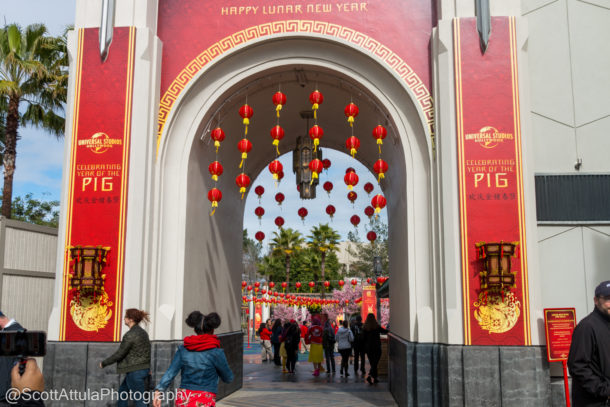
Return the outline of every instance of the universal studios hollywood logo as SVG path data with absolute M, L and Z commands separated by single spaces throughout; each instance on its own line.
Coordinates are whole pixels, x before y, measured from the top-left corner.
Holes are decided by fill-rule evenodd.
M 465 139 L 474 141 L 484 148 L 490 149 L 495 147 L 506 140 L 513 140 L 514 138 L 512 133 L 501 133 L 495 128 L 491 126 L 485 126 L 480 129 L 478 133 L 468 133 L 465 135 Z
M 78 140 L 78 147 L 83 146 L 90 149 L 93 153 L 97 154 L 101 154 L 105 152 L 109 149 L 116 145 L 118 146 L 122 145 L 122 139 L 111 139 L 107 134 L 102 132 L 94 133 L 89 139 Z

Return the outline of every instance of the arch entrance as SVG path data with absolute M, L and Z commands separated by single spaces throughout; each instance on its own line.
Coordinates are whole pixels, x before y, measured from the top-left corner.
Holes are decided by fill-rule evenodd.
M 276 155 L 268 132 L 276 123 L 275 110 L 270 98 L 279 86 L 289 99 L 281 114 L 281 124 L 287 134 L 280 144 L 280 152 L 292 151 L 305 126 L 298 112 L 311 109 L 307 95 L 317 87 L 324 95 L 324 104 L 320 107 L 318 122 L 325 130 L 321 145 L 342 151 L 350 130 L 343 112 L 344 106 L 352 99 L 361 109 L 353 130 L 363 143 L 355 158 L 371 169 L 378 156 L 378 148 L 369 133 L 381 121 L 389 130 L 383 148 L 383 157 L 391 166 L 381 186 L 388 201 L 390 271 L 392 307 L 390 325 L 393 333 L 406 340 L 435 341 L 442 337 L 441 313 L 435 311 L 433 282 L 436 278 L 433 259 L 434 222 L 433 217 L 432 148 L 424 117 L 410 91 L 398 77 L 373 58 L 348 44 L 321 37 L 297 36 L 266 39 L 243 46 L 217 59 L 194 77 L 174 105 L 159 146 L 156 170 L 155 200 L 158 204 L 154 218 L 156 237 L 154 250 L 151 304 L 157 315 L 153 328 L 154 339 L 178 339 L 189 332 L 183 320 L 192 309 L 215 310 L 225 317 L 222 329 L 227 333 L 240 333 L 240 285 L 242 269 L 241 254 L 244 205 L 234 181 L 239 172 L 240 154 L 235 146 L 245 132 L 237 110 L 246 102 L 255 110 L 247 133 L 254 146 L 246 161 L 245 172 L 254 178 Z M 224 196 L 215 215 L 210 216 L 207 193 L 214 183 L 208 174 L 208 164 L 217 158 L 208 132 L 220 122 L 227 136 L 219 148 L 218 159 L 226 169 L 217 184 Z

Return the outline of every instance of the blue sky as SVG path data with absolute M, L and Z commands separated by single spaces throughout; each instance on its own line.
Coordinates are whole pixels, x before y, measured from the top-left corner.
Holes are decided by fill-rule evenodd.
M 311 227 L 323 223 L 328 223 L 345 238 L 350 230 L 355 230 L 348 220 L 354 213 L 361 217 L 361 221 L 358 232 L 361 239 L 365 240 L 367 219 L 363 212 L 373 195 L 381 192 L 372 173 L 358 162 L 345 153 L 325 148 L 324 157 L 330 159 L 332 163 L 330 169 L 322 174 L 316 200 L 300 200 L 296 189 L 295 176 L 292 172 L 291 154 L 286 154 L 280 158 L 284 166 L 285 177 L 277 188 L 267 186 L 274 184 L 271 175 L 266 169 L 251 183 L 252 192 L 257 185 L 266 185 L 266 190 L 260 204 L 266 212 L 260 223 L 253 211 L 259 204 L 257 196 L 253 192 L 248 194 L 245 205 L 244 224 L 252 238 L 258 229 L 265 233 L 267 241 L 277 229 L 274 223 L 275 216 L 283 216 L 286 222 L 285 226 L 299 230 L 305 235 L 309 234 Z M 59 200 L 61 192 L 62 165 L 64 154 L 64 146 L 63 139 L 57 140 L 54 136 L 34 128 L 21 128 L 17 149 L 17 166 L 14 182 L 14 198 L 32 192 L 36 198 L 48 200 Z M 59 35 L 64 32 L 65 27 L 74 23 L 75 0 L 0 0 L 0 11 L 1 23 L 17 23 L 23 26 L 34 23 L 44 23 L 52 35 Z M 347 188 L 343 181 L 346 167 L 353 167 L 361 179 L 355 189 L 359 197 L 353 207 L 347 198 Z M 308 209 L 309 215 L 303 223 L 296 212 L 302 205 Z M 330 198 L 322 188 L 322 184 L 329 179 L 334 185 Z M 280 209 L 274 198 L 277 192 L 285 193 L 286 199 Z M 372 182 L 376 190 L 368 197 L 362 186 L 367 182 Z M 331 221 L 325 210 L 330 203 L 336 207 L 335 218 Z M 386 211 L 382 211 L 382 220 L 387 223 Z

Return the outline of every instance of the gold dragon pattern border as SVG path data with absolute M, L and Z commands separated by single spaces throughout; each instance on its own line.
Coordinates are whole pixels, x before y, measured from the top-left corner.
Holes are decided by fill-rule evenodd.
M 434 147 L 434 109 L 433 100 L 429 91 L 421 79 L 409 65 L 399 56 L 374 38 L 350 28 L 335 24 L 326 22 L 306 20 L 288 20 L 267 23 L 247 28 L 224 38 L 214 44 L 201 53 L 184 68 L 171 83 L 160 100 L 158 117 L 157 154 L 159 149 L 166 121 L 172 109 L 175 102 L 190 80 L 207 64 L 223 54 L 239 45 L 255 39 L 276 34 L 296 32 L 311 33 L 336 37 L 356 45 L 382 60 L 386 65 L 398 74 L 411 90 L 415 96 L 425 116 L 432 140 L 432 144 Z

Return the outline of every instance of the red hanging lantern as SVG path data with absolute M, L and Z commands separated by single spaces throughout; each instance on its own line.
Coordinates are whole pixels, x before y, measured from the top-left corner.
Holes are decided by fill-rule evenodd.
M 239 109 L 239 114 L 243 119 L 243 121 L 242 121 L 245 126 L 245 135 L 247 135 L 248 130 L 248 126 L 250 122 L 250 120 L 249 120 L 253 115 L 253 110 L 249 105 L 245 104 Z
M 241 285 L 242 287 L 242 292 L 243 290 L 247 286 L 247 282 L 246 281 L 242 281 Z
M 324 135 L 324 131 L 323 130 L 320 126 L 316 125 L 315 125 L 309 129 L 309 137 L 313 140 L 314 146 L 314 151 L 317 151 L 317 146 L 318 146 L 320 142 L 320 138 Z
M 348 117 L 348 122 L 352 127 L 354 122 L 355 121 L 355 117 L 357 117 L 359 112 L 358 106 L 353 103 L 350 103 L 345 107 L 344 112 L 346 117 Z
M 284 172 L 282 171 L 281 170 L 278 174 L 278 181 L 281 181 L 284 177 Z
M 341 288 L 343 288 L 344 284 L 345 284 L 344 280 L 339 280 L 338 283 Z
M 256 194 L 258 196 L 259 204 L 261 199 L 261 198 L 265 191 L 263 186 L 259 185 L 254 190 Z
M 258 282 L 255 282 L 254 286 L 256 287 L 254 288 L 260 288 L 260 282 L 256 281 Z
M 385 207 L 387 202 L 385 197 L 383 195 L 379 194 L 375 196 L 374 196 L 371 201 L 371 205 L 375 208 L 375 213 L 378 214 Z
M 331 218 L 332 219 L 336 211 L 335 207 L 332 205 L 328 205 L 326 208 L 326 212 Z
M 368 182 L 363 187 L 368 196 L 374 189 L 374 187 L 372 183 Z
M 276 226 L 281 229 L 284 224 L 284 220 L 281 216 L 277 216 L 279 217 L 276 217 L 274 223 L 275 221 Z
M 352 171 L 353 172 L 348 172 L 344 177 L 344 181 L 350 191 L 353 189 L 353 186 L 357 185 L 359 179 L 357 174 L 356 173 Z
M 357 280 L 356 279 L 352 279 L 351 281 L 351 285 L 354 286 L 358 285 L 357 284 Z
M 328 290 L 330 286 L 330 282 L 328 281 L 324 281 L 324 283 L 323 283 L 325 288 Z
M 275 283 L 271 281 L 268 285 L 270 289 L 273 289 L 275 287 Z
M 330 192 L 332 191 L 333 187 L 333 186 L 332 182 L 328 181 L 327 181 L 323 184 L 323 188 L 327 193 L 330 199 Z
M 350 152 L 351 157 L 355 157 L 355 155 L 360 146 L 360 142 L 358 138 L 354 136 L 350 136 L 346 141 L 346 147 Z
M 248 291 L 252 291 L 253 288 L 252 285 L 248 285 L 247 288 Z
M 360 221 L 360 217 L 358 215 L 354 215 L 350 218 L 350 222 L 354 225 L 352 226 L 357 227 L 359 225 Z
M 273 95 L 272 100 L 272 101 L 276 107 L 277 116 L 279 119 L 280 115 L 280 111 L 282 110 L 283 105 L 285 105 L 287 100 L 286 95 L 279 91 Z
M 369 279 L 368 277 L 366 281 L 368 282 L 366 283 L 370 285 L 371 281 L 371 280 L 370 276 Z
M 273 140 L 272 144 L 276 147 L 277 156 L 278 154 L 279 156 L 279 144 L 280 140 L 284 137 L 285 133 L 283 128 L 281 126 L 277 125 L 271 129 L 270 134 Z
M 306 208 L 302 207 L 298 209 L 298 214 L 301 218 L 304 223 L 305 218 L 308 214 L 308 210 Z
M 261 292 L 262 295 L 264 295 L 268 292 L 267 291 L 266 289 L 262 289 Z M 264 303 L 266 303 L 267 300 L 266 299 L 262 301 L 266 302 Z
M 353 205 L 357 198 L 357 193 L 354 191 L 349 191 L 347 195 L 348 200 L 349 200 Z
M 370 219 L 374 214 L 375 213 L 375 209 L 371 206 L 367 206 L 364 211 L 365 215 Z
M 279 160 L 275 160 L 270 163 L 268 167 L 272 175 L 273 173 L 273 177 L 276 181 L 280 178 L 278 174 L 283 171 L 283 166 Z M 277 194 L 276 197 L 277 199 Z
M 244 195 L 248 186 L 249 186 L 250 182 L 250 177 L 244 173 L 242 173 L 237 176 L 235 181 L 238 187 L 240 187 L 241 199 L 243 200 Z
M 323 103 L 323 97 L 322 93 L 317 90 L 315 90 L 310 94 L 309 98 L 310 102 L 312 105 L 312 109 L 314 113 L 314 119 L 317 119 L 317 111 L 319 107 L 319 105 Z
M 331 160 L 327 159 L 323 159 L 322 161 L 323 165 L 323 167 L 325 170 L 329 170 L 327 169 L 330 168 L 331 164 Z
M 300 281 L 299 283 L 298 280 L 295 284 L 295 285 L 297 292 L 299 291 L 302 285 Z
M 265 212 L 264 208 L 260 207 L 255 208 L 254 214 L 255 213 L 256 217 L 257 216 L 259 220 L 261 219 Z
M 375 241 L 377 237 L 376 233 L 373 231 L 369 231 L 367 234 L 367 239 L 371 242 Z
M 323 168 L 323 164 L 321 160 L 317 159 L 314 159 L 309 162 L 309 168 L 312 173 L 312 178 L 310 184 L 311 185 L 313 184 L 314 180 L 319 178 L 318 174 L 322 172 Z
M 280 192 L 275 195 L 275 199 L 278 203 L 279 206 L 281 206 L 285 198 L 284 194 Z
M 389 167 L 388 166 L 387 162 L 382 159 L 379 159 L 375 162 L 373 170 L 378 174 L 378 182 L 380 182 L 380 180 L 385 178 L 384 173 L 386 173 Z
M 381 146 L 383 143 L 382 139 L 383 140 L 387 135 L 387 130 L 382 125 L 378 125 L 373 129 L 372 133 L 373 139 L 374 137 L 377 141 L 380 155 L 381 153 Z
M 225 134 L 223 130 L 219 127 L 218 127 L 213 130 L 212 129 L 211 136 L 212 140 L 214 140 L 214 146 L 216 147 L 216 151 L 217 153 L 220 146 L 220 142 L 222 142 L 225 138 Z
M 216 188 L 212 188 L 208 193 L 208 200 L 212 203 L 212 207 L 213 209 L 210 215 L 210 216 L 213 215 L 218 205 L 222 198 L 222 194 L 220 190 Z
M 376 278 L 377 282 L 377 283 L 381 285 L 385 281 L 384 278 L 385 277 L 380 277 L 382 276 Z
M 241 139 L 238 143 L 238 150 L 242 153 L 241 157 L 241 161 L 239 167 L 240 168 L 242 168 L 245 159 L 247 159 L 247 154 L 252 148 L 252 144 L 248 139 L 244 138 L 245 139 Z
M 261 242 L 265 239 L 265 234 L 261 231 L 257 231 L 255 235 L 255 239 Z
M 218 178 L 223 172 L 223 167 L 220 162 L 216 161 L 215 161 L 210 164 L 208 168 L 213 180 L 218 182 Z
M 282 282 L 281 285 L 283 292 L 285 292 L 286 287 L 287 289 L 288 284 L 286 282 Z M 285 296 L 282 294 L 284 293 L 280 294 L 280 298 L 281 297 Z
M 308 284 L 310 288 L 310 292 L 313 292 L 313 288 L 315 287 L 315 282 L 311 281 Z

